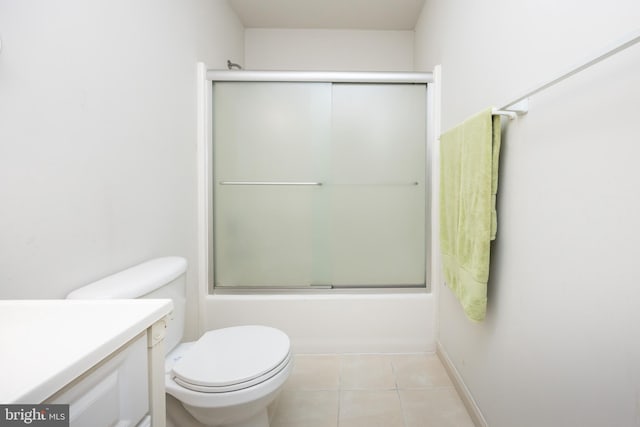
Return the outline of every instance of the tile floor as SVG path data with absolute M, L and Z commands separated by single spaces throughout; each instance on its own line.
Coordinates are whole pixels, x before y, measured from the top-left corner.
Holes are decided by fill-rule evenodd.
M 296 355 L 294 370 L 279 396 L 270 409 L 271 427 L 475 427 L 437 356 L 430 354 L 404 354 L 400 355 Z

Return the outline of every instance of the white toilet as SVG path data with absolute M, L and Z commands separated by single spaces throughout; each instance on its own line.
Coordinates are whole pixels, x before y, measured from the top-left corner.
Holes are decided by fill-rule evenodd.
M 174 304 L 173 320 L 169 323 L 165 340 L 167 355 L 165 361 L 165 378 L 166 392 L 175 397 L 194 418 L 205 425 L 227 427 L 269 427 L 267 406 L 271 403 L 290 374 L 293 364 L 288 336 L 280 330 L 265 326 L 238 326 L 209 331 L 205 333 L 195 342 L 180 343 L 183 336 L 185 309 L 185 276 L 187 261 L 180 257 L 166 257 L 148 261 L 73 291 L 66 298 L 75 299 L 166 298 L 172 299 Z

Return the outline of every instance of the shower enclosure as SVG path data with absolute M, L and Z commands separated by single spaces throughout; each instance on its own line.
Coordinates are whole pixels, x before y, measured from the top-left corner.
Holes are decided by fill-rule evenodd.
M 232 290 L 427 287 L 426 277 L 428 205 L 427 94 L 427 82 L 245 81 L 213 81 L 213 87 L 212 250 L 214 288 Z

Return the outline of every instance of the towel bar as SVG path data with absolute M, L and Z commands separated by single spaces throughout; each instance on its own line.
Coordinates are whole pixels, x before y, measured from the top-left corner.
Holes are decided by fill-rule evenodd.
M 262 181 L 220 181 L 219 184 L 222 185 L 265 185 L 288 186 L 320 186 L 323 184 L 320 182 L 284 182 Z

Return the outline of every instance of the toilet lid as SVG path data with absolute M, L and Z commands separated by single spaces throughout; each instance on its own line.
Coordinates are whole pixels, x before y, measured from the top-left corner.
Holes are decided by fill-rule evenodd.
M 263 326 L 239 326 L 210 331 L 205 333 L 173 367 L 173 374 L 176 381 L 185 387 L 198 390 L 217 391 L 230 391 L 246 387 L 260 382 L 276 374 L 289 358 L 290 342 L 288 336 L 283 332 L 274 328 Z

